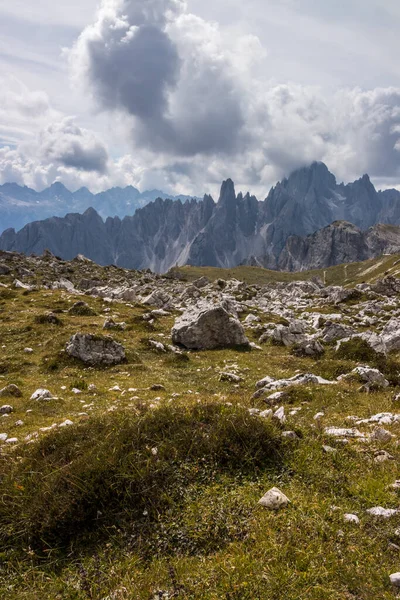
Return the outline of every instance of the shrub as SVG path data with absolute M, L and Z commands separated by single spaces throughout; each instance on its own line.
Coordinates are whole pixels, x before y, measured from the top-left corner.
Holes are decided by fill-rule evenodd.
M 341 343 L 339 348 L 336 354 L 337 358 L 350 360 L 362 362 L 371 362 L 376 360 L 378 356 L 377 354 L 366 341 L 360 338 L 352 338 L 349 340 Z

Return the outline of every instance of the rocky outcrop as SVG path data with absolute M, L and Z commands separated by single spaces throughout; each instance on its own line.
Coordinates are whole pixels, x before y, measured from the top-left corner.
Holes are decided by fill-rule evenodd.
M 76 333 L 66 345 L 66 353 L 70 356 L 76 358 L 89 365 L 109 366 L 122 363 L 126 359 L 124 347 L 120 344 L 116 342 L 110 336 L 97 336 L 89 334 L 84 334 Z
M 197 310 L 195 309 L 187 312 L 177 319 L 172 330 L 172 339 L 174 343 L 189 349 L 202 350 L 229 347 L 249 347 L 249 342 L 246 336 L 242 325 L 237 319 L 233 317 L 221 306 Z
M 278 259 L 278 265 L 281 270 L 292 271 L 299 271 L 324 268 L 344 263 L 358 262 L 388 254 L 400 252 L 400 228 L 387 225 L 377 225 L 364 232 L 351 223 L 343 221 L 337 221 L 307 237 L 292 236 L 288 239 L 285 246 Z

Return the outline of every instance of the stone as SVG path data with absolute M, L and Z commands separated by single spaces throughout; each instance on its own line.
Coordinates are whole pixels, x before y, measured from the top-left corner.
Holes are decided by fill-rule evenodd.
M 243 324 L 248 326 L 252 325 L 261 321 L 260 317 L 257 316 L 253 314 L 249 314 L 245 319 L 243 322 Z
M 274 413 L 273 418 L 277 420 L 278 420 L 279 423 L 283 425 L 286 421 L 285 408 L 282 406 Z
M 277 488 L 273 487 L 259 500 L 259 504 L 264 507 L 270 510 L 278 510 L 287 507 L 290 501 L 286 495 Z
M 160 352 L 164 352 L 163 353 L 167 352 L 167 351 L 163 343 L 160 342 L 155 340 L 149 340 L 149 346 Z
M 202 310 L 194 310 L 184 313 L 181 317 L 177 319 L 172 330 L 172 337 L 173 343 L 184 347 L 190 349 L 202 350 L 229 347 L 249 347 L 249 342 L 244 332 L 243 326 L 237 319 L 233 317 L 221 306 L 217 306 L 212 308 L 206 308 Z
M 123 323 L 118 323 L 116 322 L 112 319 L 106 319 L 103 326 L 103 330 L 109 330 L 113 329 L 123 331 L 126 329 L 126 323 L 122 322 Z
M 282 345 L 286 346 L 286 347 L 294 345 L 299 344 L 306 340 L 305 330 L 304 323 L 295 320 L 288 324 L 290 326 L 278 325 L 276 327 L 272 333 L 272 340 L 275 344 Z
M 377 369 L 371 368 L 367 366 L 359 366 L 354 369 L 349 374 L 340 376 L 338 380 L 344 380 L 353 378 L 355 376 L 361 380 L 361 381 L 369 386 L 373 386 L 379 388 L 386 388 L 389 386 L 389 382 L 385 378 L 383 374 Z
M 371 439 L 375 441 L 384 442 L 388 442 L 393 438 L 392 434 L 388 431 L 381 427 L 376 427 L 371 436 Z
M 306 374 L 298 374 L 293 377 L 288 379 L 276 380 L 269 378 L 265 378 L 256 383 L 256 387 L 259 389 L 258 396 L 268 391 L 278 390 L 282 388 L 293 386 L 314 384 L 317 385 L 333 385 L 337 383 L 326 380 L 321 377 L 308 373 Z
M 226 372 L 222 372 L 221 374 L 220 372 L 219 380 L 222 381 L 226 381 L 234 383 L 239 383 L 243 381 L 243 378 L 233 373 Z
M 171 297 L 166 293 L 162 290 L 156 289 L 148 296 L 142 301 L 144 305 L 154 306 L 161 309 L 168 305 L 171 301 Z
M 30 400 L 37 401 L 45 401 L 53 399 L 53 396 L 49 390 L 41 388 L 38 388 L 32 395 L 30 399 Z
M 344 438 L 359 438 L 361 439 L 366 437 L 356 428 L 347 429 L 349 428 L 327 427 L 324 432 L 331 437 Z
M 66 353 L 71 357 L 77 358 L 87 365 L 109 366 L 119 364 L 126 360 L 125 350 L 123 346 L 115 341 L 110 336 L 99 336 L 88 334 L 76 333 L 66 345 Z
M 335 454 L 337 453 L 337 449 L 327 445 L 323 445 L 322 447 L 324 452 L 327 454 Z
M 6 415 L 11 414 L 14 410 L 12 406 L 8 405 L 4 405 L 0 407 L 0 415 Z
M 321 342 L 315 339 L 308 339 L 303 341 L 296 345 L 293 351 L 293 355 L 301 357 L 310 357 L 317 358 L 322 356 L 326 352 Z
M 400 572 L 392 574 L 389 576 L 390 582 L 394 587 L 399 588 L 400 588 Z
M 335 341 L 346 338 L 350 338 L 354 334 L 354 330 L 348 327 L 342 325 L 338 323 L 329 323 L 324 329 L 322 333 L 322 339 L 324 342 L 329 344 Z
M 210 284 L 210 280 L 205 276 L 202 277 L 198 279 L 193 282 L 193 286 L 199 289 L 201 289 L 205 287 Z
M 399 510 L 397 509 L 387 509 L 377 506 L 379 507 L 374 507 L 366 511 L 369 515 L 386 519 L 390 518 L 398 514 Z
M 283 432 L 282 433 L 282 437 L 285 439 L 294 440 L 298 440 L 300 439 L 298 435 L 293 431 L 285 431 Z
M 344 521 L 348 523 L 358 525 L 360 524 L 360 520 L 358 516 L 354 514 L 345 514 L 344 517 Z
M 11 384 L 0 390 L 0 397 L 15 397 L 17 398 L 22 397 L 22 393 L 20 389 L 15 385 Z

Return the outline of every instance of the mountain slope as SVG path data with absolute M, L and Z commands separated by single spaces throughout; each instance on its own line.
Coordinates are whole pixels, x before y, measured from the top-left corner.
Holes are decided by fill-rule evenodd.
M 293 236 L 289 238 L 278 260 L 279 269 L 290 271 L 299 271 L 324 268 L 340 264 L 357 262 L 380 256 L 384 254 L 392 254 L 400 252 L 400 227 L 385 225 L 376 225 L 364 231 L 345 221 L 337 221 L 307 237 Z
M 361 260 L 386 252 L 399 251 L 398 233 L 395 229 L 381 228 L 369 232 L 367 238 L 362 232 L 380 223 L 400 225 L 400 192 L 393 190 L 377 192 L 367 175 L 350 185 L 337 184 L 336 180 L 323 163 L 313 163 L 310 167 L 297 170 L 273 188 L 264 203 L 249 194 L 236 194 L 232 179 L 225 181 L 222 185 L 219 201 L 216 205 L 210 196 L 205 196 L 203 201 L 157 200 L 138 210 L 131 217 L 101 219 L 93 208 L 82 215 L 70 214 L 64 219 L 52 219 L 31 223 L 18 232 L 7 229 L 0 238 L 0 249 L 40 253 L 46 248 L 64 258 L 70 258 L 81 252 L 102 265 L 112 263 L 129 268 L 148 268 L 162 273 L 177 265 L 188 265 L 231 268 L 244 262 L 272 269 L 301 269 Z M 353 224 L 336 225 L 326 231 L 320 231 L 337 221 L 348 221 Z M 315 240 L 304 239 L 318 231 Z
M 37 192 L 27 187 L 22 187 L 14 183 L 7 183 L 0 186 L 0 233 L 6 229 L 11 228 L 18 230 L 30 222 L 56 216 L 62 217 L 71 212 L 82 213 L 89 208 L 93 208 L 104 218 L 118 216 L 122 218 L 127 215 L 133 215 L 136 210 L 160 197 L 165 199 L 171 196 L 159 190 L 146 191 L 142 193 L 134 187 L 130 186 L 124 188 L 116 187 L 97 194 L 92 194 L 85 186 L 72 194 L 61 182 L 57 182 L 41 192 Z M 189 196 L 177 196 L 172 199 L 187 200 Z

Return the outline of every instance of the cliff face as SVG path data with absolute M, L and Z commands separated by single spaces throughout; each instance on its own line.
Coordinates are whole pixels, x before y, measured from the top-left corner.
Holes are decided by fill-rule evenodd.
M 343 263 L 357 262 L 377 257 L 383 254 L 396 253 L 400 252 L 400 227 L 384 225 L 376 225 L 364 232 L 350 223 L 342 221 L 338 221 L 307 237 L 292 236 L 288 240 L 278 259 L 278 265 L 281 270 L 298 271 L 322 268 L 328 267 Z
M 69 259 L 80 253 L 101 264 L 116 264 L 124 267 L 141 269 L 147 268 L 163 273 L 173 266 L 185 264 L 230 267 L 243 263 L 260 264 L 268 268 L 298 270 L 365 259 L 383 252 L 399 251 L 398 229 L 383 226 L 375 227 L 378 223 L 400 225 L 400 192 L 393 190 L 377 192 L 367 175 L 349 185 L 337 184 L 336 180 L 323 163 L 314 163 L 309 167 L 298 170 L 272 188 L 265 202 L 259 202 L 254 196 L 237 194 L 232 180 L 223 182 L 218 204 L 208 195 L 202 201 L 190 200 L 157 200 L 138 210 L 133 216 L 108 218 L 105 222 L 92 207 L 82 214 L 70 214 L 63 218 L 53 218 L 28 224 L 21 231 L 7 230 L 0 237 L 0 249 L 39 254 L 47 248 L 57 255 Z

